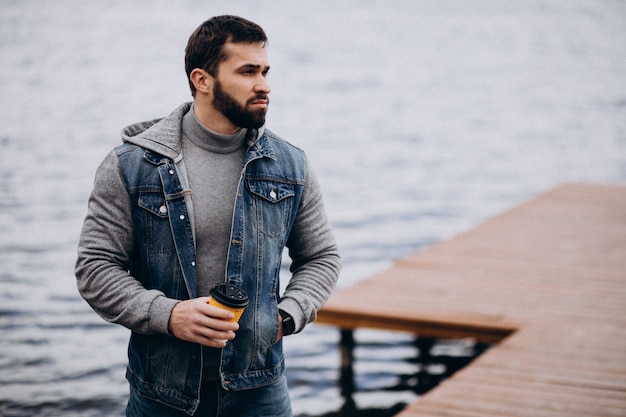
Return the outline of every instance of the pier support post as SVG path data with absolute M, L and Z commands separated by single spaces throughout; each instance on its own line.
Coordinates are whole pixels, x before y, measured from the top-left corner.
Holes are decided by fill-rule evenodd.
M 340 372 L 341 394 L 345 399 L 346 403 L 344 407 L 353 407 L 354 405 L 353 395 L 355 391 L 354 372 L 353 368 L 354 354 L 354 350 L 355 344 L 354 339 L 353 330 L 349 329 L 341 329 L 340 334 L 341 371 Z

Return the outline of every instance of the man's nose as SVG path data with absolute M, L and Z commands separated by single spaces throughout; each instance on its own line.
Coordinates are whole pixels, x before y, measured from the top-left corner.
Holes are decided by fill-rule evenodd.
M 261 75 L 258 79 L 257 83 L 255 85 L 255 92 L 268 94 L 272 91 L 266 77 Z

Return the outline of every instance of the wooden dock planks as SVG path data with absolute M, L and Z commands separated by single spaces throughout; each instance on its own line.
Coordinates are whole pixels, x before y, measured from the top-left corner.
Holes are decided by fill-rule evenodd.
M 564 184 L 469 231 L 395 263 L 391 268 L 336 293 L 319 313 L 318 321 L 347 329 L 366 327 L 410 331 L 423 336 L 442 338 L 472 337 L 480 341 L 498 344 L 402 412 L 399 416 L 626 416 L 626 186 Z

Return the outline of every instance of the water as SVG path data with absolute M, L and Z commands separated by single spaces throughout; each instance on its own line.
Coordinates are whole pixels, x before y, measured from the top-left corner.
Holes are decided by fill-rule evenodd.
M 102 322 L 77 295 L 73 274 L 76 245 L 95 168 L 107 152 L 119 142 L 118 131 L 127 124 L 164 115 L 189 97 L 182 61 L 187 36 L 206 17 L 226 13 L 242 14 L 263 25 L 270 38 L 272 101 L 269 117 L 270 128 L 306 150 L 319 174 L 344 260 L 341 288 L 390 265 L 393 260 L 450 237 L 564 181 L 622 183 L 626 182 L 626 5 L 620 1 L 399 1 L 389 2 L 361 1 L 191 1 L 175 5 L 167 1 L 108 2 L 0 0 L 0 177 L 0 414 L 6 416 L 108 416 L 121 414 L 128 391 L 124 376 L 127 330 Z M 445 373 L 437 358 L 473 356 L 475 347 L 468 341 L 436 344 L 433 362 L 422 361 L 413 336 L 401 333 L 358 331 L 355 405 L 366 415 L 386 416 L 418 398 L 415 379 Z M 287 339 L 289 378 L 295 413 L 299 415 L 336 415 L 344 404 L 338 385 L 338 333 L 332 328 L 312 325 L 303 335 Z

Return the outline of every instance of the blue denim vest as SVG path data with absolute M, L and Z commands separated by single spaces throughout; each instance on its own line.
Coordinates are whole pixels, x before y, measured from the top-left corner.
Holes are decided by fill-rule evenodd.
M 298 209 L 306 177 L 306 161 L 302 151 L 266 130 L 248 150 L 237 192 L 227 264 L 226 280 L 243 287 L 249 295 L 250 303 L 242 316 L 236 338 L 223 349 L 220 371 L 222 386 L 228 390 L 242 390 L 272 383 L 285 373 L 282 342 L 274 343 L 278 333 L 279 276 L 283 251 Z M 168 297 L 182 299 L 197 298 L 194 242 L 190 212 L 178 171 L 179 167 L 171 158 L 131 143 L 125 143 L 116 149 L 122 172 L 130 194 L 136 246 L 130 273 L 148 289 L 158 289 Z M 201 380 L 202 362 L 201 346 L 183 341 L 169 335 L 145 335 L 133 333 L 129 342 L 127 378 L 133 387 L 143 394 L 190 413 L 197 408 Z

